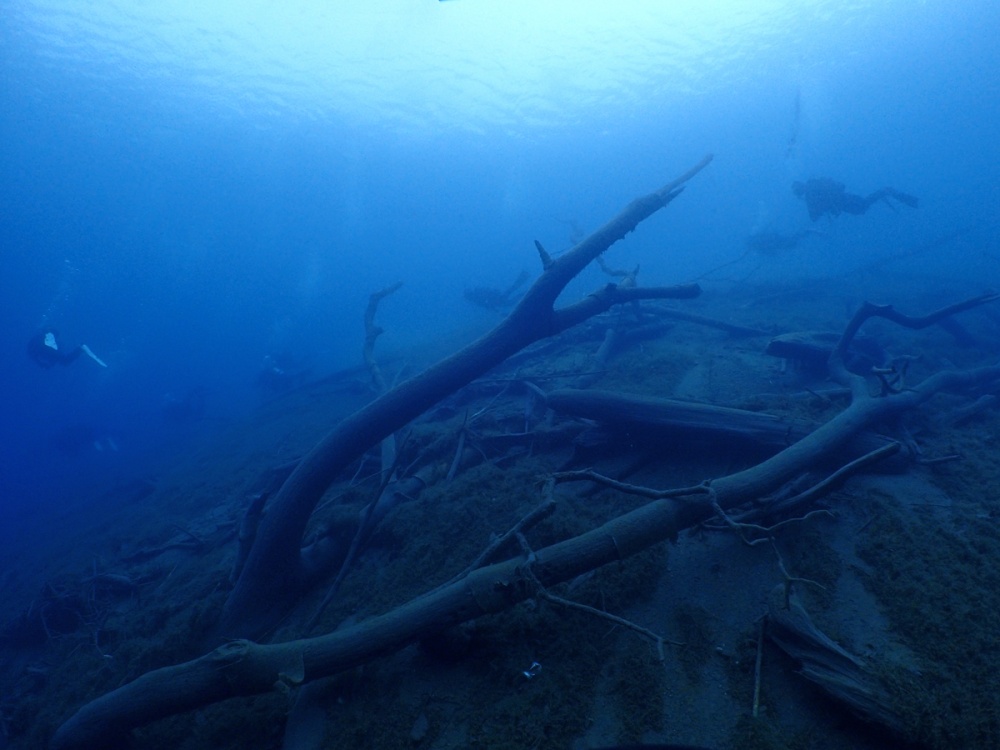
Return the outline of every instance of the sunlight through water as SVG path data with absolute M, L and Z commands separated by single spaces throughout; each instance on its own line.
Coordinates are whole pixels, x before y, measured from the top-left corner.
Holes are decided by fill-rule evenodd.
M 82 0 L 13 0 L 8 23 L 13 25 L 11 65 L 26 75 L 38 75 L 39 66 L 70 70 L 87 82 L 169 107 L 178 105 L 237 116 L 346 122 L 390 129 L 456 128 L 472 130 L 557 126 L 602 112 L 629 112 L 655 96 L 665 101 L 738 83 L 741 79 L 801 61 L 789 59 L 787 39 L 797 39 L 835 10 L 839 25 L 875 23 L 873 3 L 831 3 L 824 0 L 758 0 L 752 3 L 642 0 L 603 3 L 574 0 L 375 0 L 357 3 L 170 0 L 159 2 L 89 2 Z

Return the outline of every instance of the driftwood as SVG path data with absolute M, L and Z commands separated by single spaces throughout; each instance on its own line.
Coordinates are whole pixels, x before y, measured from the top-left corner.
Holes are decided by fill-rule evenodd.
M 265 646 L 237 639 L 194 661 L 150 672 L 84 706 L 58 730 L 51 745 L 56 750 L 109 746 L 125 737 L 132 727 L 229 698 L 291 688 L 359 665 L 445 627 L 508 608 L 521 601 L 539 595 L 538 587 L 551 586 L 613 561 L 626 558 L 714 515 L 716 507 L 727 510 L 773 491 L 843 446 L 852 436 L 876 422 L 917 407 L 939 392 L 962 392 L 996 385 L 1000 378 L 1000 364 L 964 372 L 941 372 L 906 390 L 872 396 L 863 378 L 849 375 L 839 358 L 863 323 L 876 315 L 909 327 L 922 327 L 950 314 L 997 298 L 985 295 L 920 318 L 909 318 L 888 307 L 864 306 L 852 320 L 831 358 L 832 370 L 850 384 L 854 399 L 848 408 L 798 442 L 751 468 L 692 487 L 676 490 L 584 534 L 516 558 L 475 570 L 465 577 L 377 617 L 320 637 Z
M 181 549 L 197 552 L 202 551 L 205 545 L 203 540 L 194 538 L 185 534 L 173 538 L 160 546 L 142 548 L 121 557 L 122 561 L 128 563 L 138 563 L 150 560 L 169 551 Z
M 382 519 L 394 508 L 402 502 L 415 498 L 427 485 L 427 479 L 432 473 L 431 468 L 426 468 L 405 479 L 390 482 L 378 492 L 375 498 L 363 508 L 359 515 L 358 527 L 339 570 L 317 610 L 306 627 L 311 630 L 317 624 L 323 612 L 335 596 L 346 575 L 363 551 Z
M 555 310 L 554 305 L 562 290 L 595 258 L 678 195 L 683 185 L 711 162 L 708 155 L 694 167 L 659 190 L 633 201 L 615 218 L 559 258 L 553 259 L 536 243 L 544 270 L 510 314 L 486 335 L 418 375 L 389 390 L 341 422 L 306 455 L 270 502 L 243 570 L 223 608 L 216 636 L 220 639 L 243 636 L 261 637 L 275 626 L 306 589 L 317 582 L 325 569 L 324 560 L 311 565 L 300 553 L 301 540 L 310 517 L 321 496 L 342 471 L 363 452 L 413 420 L 437 402 L 533 342 L 565 330 L 617 304 L 645 298 L 679 298 L 696 296 L 700 291 L 696 285 L 654 288 L 622 288 L 610 283 L 579 302 Z
M 847 651 L 816 628 L 794 591 L 789 592 L 784 583 L 774 589 L 769 597 L 766 633 L 772 642 L 799 664 L 801 675 L 864 720 L 882 726 L 894 734 L 902 736 L 905 725 L 890 696 L 881 685 L 875 671 L 862 660 Z
M 213 527 L 199 530 L 199 534 L 177 524 L 172 525 L 180 532 L 161 545 L 144 547 L 127 554 L 121 556 L 120 561 L 131 564 L 145 562 L 172 550 L 189 550 L 194 553 L 203 553 L 209 550 L 217 548 L 230 541 L 237 534 L 237 526 L 235 522 L 226 520 L 218 523 Z
M 830 357 L 841 336 L 839 333 L 823 331 L 799 331 L 778 335 L 769 342 L 765 350 L 766 354 L 785 359 L 794 363 L 801 369 L 816 375 L 825 375 Z M 882 364 L 885 354 L 875 341 L 857 336 L 852 342 L 851 358 L 848 364 L 851 371 L 860 373 Z
M 819 427 L 819 422 L 682 400 L 624 394 L 600 390 L 559 389 L 547 394 L 547 406 L 558 413 L 597 421 L 616 428 L 650 431 L 669 436 L 686 445 L 697 441 L 716 447 L 736 447 L 746 450 L 752 449 L 765 455 L 775 453 L 802 439 Z M 890 438 L 865 431 L 853 436 L 844 448 L 843 455 L 829 456 L 831 460 L 849 459 L 868 453 L 893 442 Z
M 942 421 L 950 427 L 954 427 L 962 425 L 997 407 L 1000 402 L 1000 397 L 994 394 L 987 394 L 980 397 L 973 402 L 954 409 L 946 415 Z
M 658 316 L 718 329 L 723 331 L 735 337 L 754 337 L 771 335 L 773 332 L 732 323 L 667 307 L 659 307 L 653 312 Z

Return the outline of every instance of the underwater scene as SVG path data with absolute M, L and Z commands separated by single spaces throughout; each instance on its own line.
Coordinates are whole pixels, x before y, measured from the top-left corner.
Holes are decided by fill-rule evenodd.
M 1000 137 L 1000 6 L 986 0 L 716 0 L 371 0 L 364 2 L 4 0 L 0 27 L 0 750 L 398 749 L 423 750 L 856 750 L 1000 748 Z

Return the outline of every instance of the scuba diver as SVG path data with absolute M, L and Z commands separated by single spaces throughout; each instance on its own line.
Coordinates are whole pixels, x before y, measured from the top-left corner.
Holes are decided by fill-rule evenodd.
M 287 352 L 274 355 L 268 354 L 263 358 L 263 366 L 258 375 L 257 382 L 263 396 L 268 397 L 279 395 L 287 391 L 300 386 L 308 380 L 309 370 L 299 365 L 294 357 Z
M 27 354 L 38 365 L 45 368 L 50 368 L 56 365 L 67 366 L 76 360 L 81 354 L 85 354 L 103 368 L 108 365 L 95 355 L 85 343 L 71 350 L 67 351 L 60 349 L 57 339 L 58 332 L 53 327 L 46 327 L 41 330 L 30 339 L 27 346 Z
M 875 202 L 884 201 L 892 207 L 891 198 L 912 208 L 918 208 L 918 201 L 916 197 L 888 187 L 876 191 L 866 196 L 846 192 L 844 184 L 828 178 L 813 178 L 805 182 L 797 181 L 792 184 L 792 193 L 805 201 L 811 220 L 815 222 L 826 213 L 834 217 L 844 213 L 857 215 L 864 214 Z

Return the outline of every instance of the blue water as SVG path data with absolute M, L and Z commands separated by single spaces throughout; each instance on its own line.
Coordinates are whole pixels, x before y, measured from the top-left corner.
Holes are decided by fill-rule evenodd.
M 495 319 L 461 299 L 469 285 L 504 286 L 524 268 L 537 272 L 534 238 L 555 252 L 568 248 L 573 228 L 594 229 L 632 198 L 664 183 L 711 151 L 716 160 L 675 203 L 621 244 L 612 262 L 641 263 L 644 284 L 688 281 L 743 254 L 747 235 L 762 229 L 792 231 L 810 226 L 804 207 L 788 190 L 793 179 L 831 175 L 862 194 L 888 184 L 919 196 L 922 207 L 819 222 L 823 240 L 777 260 L 763 259 L 756 279 L 822 277 L 962 231 L 960 238 L 914 260 L 929 284 L 973 294 L 998 283 L 1000 67 L 1000 7 L 988 0 L 746 3 L 372 0 L 354 3 L 160 3 L 5 0 L 0 15 L 0 460 L 0 499 L 9 532 L 24 509 L 45 512 L 154 469 L 191 440 L 245 417 L 261 400 L 257 379 L 265 355 L 281 355 L 316 377 L 359 362 L 367 294 L 401 279 L 406 284 L 381 309 L 382 351 L 403 350 L 446 334 L 482 328 Z M 81 359 L 68 367 L 42 370 L 24 355 L 28 338 L 46 323 L 57 327 L 66 346 L 88 343 L 109 367 Z M 164 404 L 192 391 L 205 395 L 203 418 L 178 423 L 164 418 Z M 577 296 L 603 280 L 589 270 L 569 292 Z

